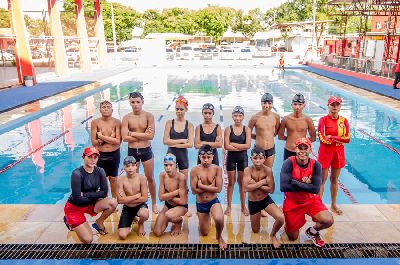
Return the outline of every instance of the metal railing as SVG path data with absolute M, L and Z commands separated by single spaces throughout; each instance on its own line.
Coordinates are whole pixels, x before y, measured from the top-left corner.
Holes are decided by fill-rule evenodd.
M 355 58 L 348 57 L 336 56 L 330 57 L 322 55 L 320 63 L 329 66 L 335 67 L 352 71 L 369 75 L 378 76 L 386 78 L 394 78 L 396 74 L 394 74 L 397 64 L 396 62 L 390 60 L 388 61 L 378 60 L 374 60 L 366 58 L 359 59 Z

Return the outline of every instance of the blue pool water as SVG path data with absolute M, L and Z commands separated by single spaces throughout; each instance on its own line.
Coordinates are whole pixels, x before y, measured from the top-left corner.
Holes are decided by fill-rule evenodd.
M 400 175 L 397 168 L 400 163 L 400 155 L 393 150 L 400 150 L 400 113 L 391 110 L 329 85 L 308 77 L 298 72 L 287 71 L 284 75 L 274 75 L 266 69 L 216 69 L 153 69 L 132 71 L 131 80 L 115 80 L 121 83 L 97 92 L 89 96 L 79 97 L 71 104 L 67 105 L 55 102 L 40 117 L 28 118 L 25 124 L 0 126 L 0 169 L 14 163 L 36 149 L 43 144 L 47 144 L 44 148 L 38 150 L 8 170 L 0 174 L 0 203 L 17 204 L 52 204 L 65 202 L 70 192 L 70 172 L 81 164 L 82 149 L 90 143 L 89 134 L 91 117 L 99 117 L 98 104 L 106 98 L 113 102 L 114 116 L 120 119 L 131 110 L 126 95 L 135 90 L 141 91 L 145 98 L 144 109 L 153 113 L 156 120 L 156 135 L 152 145 L 155 156 L 155 180 L 162 169 L 162 156 L 168 148 L 161 144 L 165 121 L 174 117 L 173 97 L 179 92 L 189 100 L 189 111 L 186 118 L 196 126 L 202 121 L 201 107 L 204 102 L 212 102 L 216 107 L 214 121 L 220 123 L 223 128 L 231 123 L 231 111 L 235 105 L 241 105 L 246 109 L 245 122 L 260 109 L 260 95 L 265 92 L 271 92 L 275 98 L 274 104 L 277 112 L 282 115 L 291 113 L 291 98 L 297 92 L 303 93 L 308 100 L 304 112 L 311 116 L 316 126 L 320 117 L 327 114 L 326 101 L 330 95 L 338 95 L 344 99 L 341 114 L 349 119 L 351 130 L 351 143 L 346 145 L 347 165 L 342 171 L 340 179 L 348 193 L 339 189 L 338 203 L 400 203 Z M 284 142 L 276 140 L 276 158 L 273 170 L 276 182 L 276 190 L 273 196 L 274 200 L 281 204 L 284 195 L 279 191 L 279 174 L 282 163 Z M 195 149 L 189 150 L 190 165 L 194 165 L 197 159 Z M 127 153 L 127 144 L 123 143 L 121 149 L 122 157 Z M 239 203 L 237 184 L 233 203 Z M 39 107 L 32 104 L 26 107 L 27 111 Z M 329 193 L 325 193 L 324 201 L 329 202 Z M 313 143 L 313 148 L 317 152 L 319 143 Z M 220 199 L 224 202 L 225 190 L 220 195 Z M 195 203 L 195 198 L 191 195 L 189 203 Z M 66 129 L 68 132 L 60 136 Z
M 258 260 L 249 260 L 251 259 L 243 260 L 206 260 L 202 259 L 196 260 L 89 260 L 91 259 L 85 260 L 6 260 L 0 261 L 0 265 L 14 265 L 25 264 L 28 262 L 33 265 L 57 265 L 66 264 L 77 265 L 75 264 L 84 265 L 124 265 L 128 264 L 143 265 L 157 265 L 161 263 L 167 265 L 227 265 L 232 264 L 253 265 L 328 265 L 373 265 L 377 264 L 384 265 L 396 265 L 400 264 L 400 259 L 390 259 L 385 259 L 280 259 Z

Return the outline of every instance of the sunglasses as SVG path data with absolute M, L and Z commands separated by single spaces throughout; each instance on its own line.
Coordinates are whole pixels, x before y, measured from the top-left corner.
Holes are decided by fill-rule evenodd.
M 204 107 L 203 105 L 203 110 L 206 109 L 214 110 L 214 106 L 212 105 L 205 105 Z
M 264 157 L 266 156 L 262 153 L 254 153 L 250 156 L 254 158 L 258 156 L 260 157 Z
M 200 150 L 200 155 L 205 155 L 205 154 L 209 155 L 213 155 L 213 151 L 210 150 L 206 151 L 202 150 L 201 152 Z
M 184 111 L 186 109 L 182 108 L 176 108 L 176 111 Z

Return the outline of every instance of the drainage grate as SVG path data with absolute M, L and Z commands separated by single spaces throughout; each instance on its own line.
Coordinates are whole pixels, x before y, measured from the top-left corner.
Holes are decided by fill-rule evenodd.
M 377 244 L 328 244 L 323 248 L 318 248 L 312 245 L 302 244 L 285 244 L 279 249 L 273 249 L 272 244 L 229 244 L 227 250 L 221 251 L 216 244 L 94 244 L 90 245 L 74 244 L 0 244 L 0 259 L 238 259 L 261 259 L 300 258 L 304 259 L 327 258 L 400 258 L 400 244 L 391 244 L 389 243 Z

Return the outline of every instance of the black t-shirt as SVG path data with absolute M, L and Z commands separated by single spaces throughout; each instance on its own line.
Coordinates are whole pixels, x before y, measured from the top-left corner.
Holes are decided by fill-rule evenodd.
M 94 203 L 100 198 L 104 198 L 107 196 L 108 190 L 106 175 L 105 171 L 102 168 L 95 166 L 93 172 L 89 173 L 81 166 L 73 171 L 71 175 L 71 195 L 67 201 L 76 206 L 86 206 L 90 204 Z

